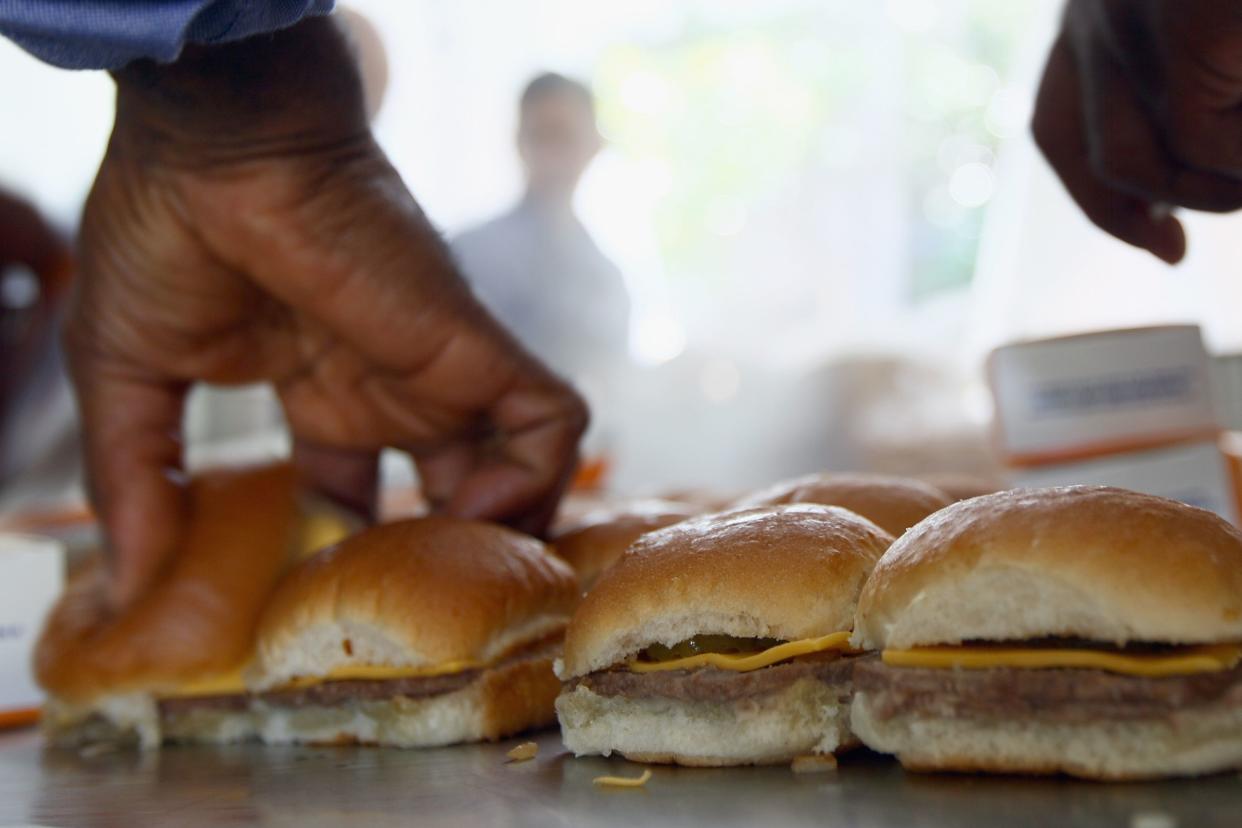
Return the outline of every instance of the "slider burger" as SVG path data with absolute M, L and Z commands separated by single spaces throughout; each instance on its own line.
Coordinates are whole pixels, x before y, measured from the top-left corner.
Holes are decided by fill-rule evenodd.
M 942 492 L 954 502 L 997 492 L 1009 487 L 996 478 L 968 473 L 948 472 L 929 472 L 917 476 L 918 479 Z
M 54 743 L 135 742 L 151 748 L 166 740 L 224 742 L 248 738 L 254 734 L 241 673 L 251 658 L 255 624 L 268 595 L 298 554 L 300 532 L 310 524 L 299 505 L 293 467 L 286 464 L 206 473 L 193 478 L 187 490 L 188 520 L 182 547 L 165 574 L 134 604 L 118 615 L 108 607 L 103 566 L 91 566 L 72 581 L 49 616 L 35 652 L 35 677 L 49 695 L 43 717 L 45 729 Z M 315 531 L 322 536 L 328 516 L 315 519 Z
M 559 687 L 551 665 L 579 591 L 571 569 L 537 540 L 497 525 L 445 517 L 428 517 L 376 526 L 324 551 L 290 574 L 275 592 L 260 622 L 251 681 L 256 693 L 253 707 L 262 739 L 271 743 L 358 743 L 408 747 L 423 747 L 502 737 L 554 721 L 553 703 Z
M 953 499 L 933 486 L 915 479 L 883 475 L 843 473 L 821 473 L 808 475 L 781 482 L 760 490 L 738 501 L 738 508 L 791 503 L 815 503 L 841 507 L 861 515 L 896 537 L 927 516 L 949 505 Z
M 847 647 L 857 596 L 873 565 L 893 538 L 868 521 L 842 509 L 815 505 L 786 505 L 697 517 L 644 535 L 597 581 L 571 620 L 558 673 L 564 684 L 556 705 L 565 745 L 577 755 L 620 753 L 634 761 L 713 766 L 780 763 L 810 753 L 830 753 L 852 741 L 847 727 L 851 671 L 857 658 Z
M 858 665 L 852 715 L 853 729 L 868 747 L 895 755 L 911 769 L 1069 774 L 1096 779 L 1125 779 L 1209 773 L 1239 766 L 1242 756 L 1242 534 L 1215 514 L 1165 499 L 1113 488 L 1080 486 L 1003 492 L 961 502 L 924 521 L 898 540 L 882 558 L 859 600 L 854 646 L 882 650 L 882 659 Z
M 583 588 L 588 589 L 603 571 L 614 564 L 628 547 L 643 534 L 672 524 L 701 513 L 702 509 L 694 505 L 661 499 L 644 499 L 602 508 L 584 515 L 574 527 L 553 539 L 553 548 L 557 555 L 569 563 L 576 573 Z

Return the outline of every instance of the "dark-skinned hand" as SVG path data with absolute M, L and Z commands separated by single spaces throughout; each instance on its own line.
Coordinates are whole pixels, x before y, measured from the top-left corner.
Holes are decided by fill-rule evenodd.
M 1065 9 L 1061 32 L 1051 52 L 1038 95 L 1033 122 L 1035 140 L 1076 202 L 1093 222 L 1112 235 L 1174 264 L 1184 256 L 1187 243 L 1182 225 L 1169 211 L 1174 206 L 1221 213 L 1242 208 L 1242 4 L 1234 0 L 1070 0 Z
M 293 435 L 295 459 L 313 486 L 364 511 L 374 505 L 378 451 L 391 445 L 412 454 L 432 505 L 455 514 L 504 521 L 531 532 L 543 530 L 571 473 L 587 415 L 579 396 L 526 353 L 476 302 L 454 267 L 440 239 L 370 135 L 355 66 L 333 21 L 320 17 L 276 34 L 211 48 L 191 48 L 174 64 L 135 63 L 115 74 L 118 92 L 115 128 L 85 209 L 80 236 L 81 269 L 66 328 L 66 345 L 82 415 L 90 493 L 108 536 L 114 603 L 124 605 L 142 593 L 176 552 L 183 519 L 180 428 L 185 395 L 194 382 L 274 384 Z

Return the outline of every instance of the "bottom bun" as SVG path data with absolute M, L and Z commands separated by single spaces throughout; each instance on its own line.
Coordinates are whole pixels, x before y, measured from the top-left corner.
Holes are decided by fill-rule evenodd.
M 600 695 L 581 685 L 557 698 L 556 704 L 564 745 L 577 756 L 621 754 L 631 761 L 705 767 L 787 763 L 799 755 L 832 753 L 852 741 L 848 726 L 848 705 L 839 702 L 850 690 L 813 679 L 800 679 L 782 690 L 761 697 L 725 702 L 690 701 L 663 697 L 639 698 Z
M 203 709 L 170 715 L 163 715 L 160 722 L 164 742 L 184 744 L 224 744 L 251 741 L 257 738 L 257 727 L 254 715 L 248 710 L 231 710 Z
M 907 770 L 1028 774 L 1064 774 L 1096 780 L 1134 780 L 1216 773 L 1242 766 L 1242 708 L 1220 706 L 1179 712 L 1167 718 L 1152 720 L 1095 721 L 1088 723 L 1041 722 L 1029 719 L 959 718 L 938 717 L 920 713 L 903 714 L 882 720 L 873 713 L 870 694 L 859 690 L 852 703 L 851 727 L 865 745 L 879 752 L 894 754 Z
M 102 696 L 87 704 L 72 704 L 51 696 L 45 703 L 41 715 L 41 725 L 45 738 L 50 744 L 60 747 L 79 747 L 96 744 L 116 746 L 140 746 L 144 748 L 158 747 L 161 742 L 161 735 L 157 705 L 149 694 L 133 693 Z
M 219 744 L 252 740 L 257 736 L 253 717 L 248 710 L 205 709 L 169 716 L 160 715 L 158 703 L 149 694 L 124 694 L 100 697 L 89 705 L 74 705 L 52 698 L 45 704 L 42 716 L 43 731 L 50 744 L 63 747 L 81 747 L 89 745 L 154 748 L 165 742 Z
M 341 705 L 283 706 L 260 700 L 253 707 L 259 737 L 268 744 L 360 744 L 407 748 L 435 747 L 483 740 L 494 741 L 528 729 L 549 725 L 556 720 L 553 705 L 560 686 L 552 671 L 550 658 L 524 659 L 483 671 L 475 681 L 456 691 L 423 698 L 397 697 L 379 700 L 358 699 Z

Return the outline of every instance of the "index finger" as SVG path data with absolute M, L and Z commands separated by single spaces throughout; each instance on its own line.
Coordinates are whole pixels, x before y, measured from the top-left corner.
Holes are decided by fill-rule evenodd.
M 1091 163 L 1080 76 L 1066 39 L 1062 35 L 1053 47 L 1038 92 L 1032 130 L 1036 142 L 1070 195 L 1092 222 L 1116 238 L 1149 251 L 1170 264 L 1180 261 L 1185 254 L 1185 236 L 1180 222 L 1169 214 L 1156 210 L 1153 203 L 1118 190 L 1099 177 Z
M 568 387 L 536 386 L 514 388 L 501 397 L 492 410 L 492 418 L 498 431 L 498 439 L 492 444 L 483 446 L 474 463 L 456 485 L 446 508 L 451 513 L 467 517 L 491 519 L 509 523 L 532 534 L 539 534 L 546 528 L 577 464 L 577 445 L 587 421 L 586 408 Z
M 127 607 L 155 582 L 179 543 L 185 509 L 181 457 L 180 427 L 184 390 L 181 386 L 124 374 L 77 345 L 71 331 L 67 339 L 67 349 L 81 416 L 88 490 L 104 530 L 109 576 L 109 597 L 115 608 Z

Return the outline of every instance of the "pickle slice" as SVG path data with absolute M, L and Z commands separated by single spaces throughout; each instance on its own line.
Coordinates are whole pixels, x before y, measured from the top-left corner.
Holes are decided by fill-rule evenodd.
M 669 646 L 654 643 L 638 654 L 640 660 L 657 662 L 674 660 L 707 653 L 714 653 L 743 655 L 761 652 L 783 643 L 781 639 L 767 638 L 741 638 L 732 636 L 711 634 L 696 636 Z

